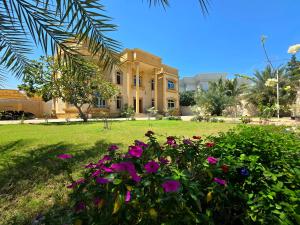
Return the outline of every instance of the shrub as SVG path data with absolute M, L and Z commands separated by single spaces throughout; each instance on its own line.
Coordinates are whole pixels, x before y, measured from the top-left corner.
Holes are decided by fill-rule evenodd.
M 35 117 L 35 115 L 33 113 L 21 111 L 1 111 L 0 114 L 0 120 L 19 120 L 34 119 Z
M 237 130 L 210 137 L 210 142 L 204 142 L 199 136 L 195 136 L 191 139 L 180 139 L 169 136 L 163 145 L 159 144 L 153 132 L 149 131 L 145 134 L 149 138 L 147 144 L 137 140 L 124 155 L 118 151 L 118 147 L 114 145 L 110 146 L 107 154 L 97 162 L 86 165 L 87 169 L 83 177 L 67 186 L 73 190 L 70 197 L 73 209 L 70 215 L 70 222 L 81 224 L 242 224 L 296 224 L 299 202 L 299 156 L 297 151 L 300 147 L 300 142 L 295 135 L 281 128 L 269 127 L 242 127 Z
M 128 106 L 126 103 L 124 106 L 124 108 L 121 113 L 121 116 L 127 118 L 128 121 L 131 117 L 132 120 L 134 120 L 135 112 L 133 107 L 132 106 Z
M 247 124 L 252 122 L 251 118 L 247 116 L 242 116 L 240 119 L 243 124 Z
M 169 117 L 165 117 L 165 120 L 182 120 L 180 116 L 167 116 Z
M 196 122 L 201 122 L 204 118 L 202 116 L 198 115 L 195 116 L 190 120 Z
M 240 168 L 241 177 L 232 178 L 232 181 L 237 183 L 242 182 L 239 189 L 246 196 L 247 204 L 247 208 L 244 217 L 245 224 L 299 224 L 300 219 L 299 215 L 300 191 L 300 185 L 299 181 L 300 177 L 299 159 L 300 139 L 293 132 L 289 132 L 283 127 L 268 126 L 264 127 L 257 126 L 249 127 L 242 126 L 237 130 L 222 134 L 218 137 L 210 137 L 216 144 L 213 151 L 215 157 L 220 157 L 225 161 Z
M 163 115 L 159 114 L 156 114 L 155 117 L 156 120 L 162 120 L 163 119 Z

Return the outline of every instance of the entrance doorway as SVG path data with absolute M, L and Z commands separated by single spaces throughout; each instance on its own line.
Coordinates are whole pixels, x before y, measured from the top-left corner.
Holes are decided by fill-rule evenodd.
M 143 103 L 142 105 L 143 102 L 141 97 L 139 100 L 139 113 L 143 113 Z M 134 110 L 136 111 L 136 98 L 133 99 Z

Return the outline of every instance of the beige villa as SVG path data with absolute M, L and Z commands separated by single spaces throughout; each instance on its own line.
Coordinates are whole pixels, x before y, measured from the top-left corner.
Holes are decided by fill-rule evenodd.
M 162 63 L 162 59 L 159 57 L 139 49 L 125 49 L 120 55 L 121 65 L 119 69 L 113 69 L 111 73 L 107 76 L 109 80 L 117 86 L 119 90 L 119 94 L 111 99 L 101 99 L 101 96 L 97 97 L 96 103 L 89 113 L 91 117 L 95 117 L 103 112 L 107 112 L 111 117 L 115 117 L 119 116 L 122 110 L 126 105 L 134 107 L 134 109 L 137 115 L 146 114 L 148 109 L 153 107 L 158 110 L 159 113 L 165 113 L 171 110 L 176 113 L 179 113 L 179 87 L 178 70 Z M 36 113 L 38 117 L 44 114 L 51 114 L 55 117 L 60 118 L 73 118 L 79 116 L 76 108 L 60 99 L 55 99 L 50 102 L 44 104 L 51 105 L 51 110 L 43 113 L 44 108 L 50 108 L 48 107 L 40 107 L 40 111 Z M 32 112 L 36 112 L 36 109 L 29 110 L 27 106 L 27 111 Z M 5 110 L 5 106 L 1 105 L 0 110 Z M 27 105 L 28 99 L 22 103 Z M 1 97 L 1 90 L 0 92 L 0 99 Z

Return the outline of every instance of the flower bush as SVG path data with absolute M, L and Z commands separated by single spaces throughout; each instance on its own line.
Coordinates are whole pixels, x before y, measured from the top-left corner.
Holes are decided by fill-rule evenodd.
M 120 152 L 115 145 L 109 147 L 106 155 L 97 162 L 93 162 L 85 166 L 86 170 L 83 177 L 70 183 L 67 187 L 73 190 L 70 195 L 72 211 L 70 224 L 197 224 L 294 224 L 297 220 L 297 203 L 299 203 L 299 171 L 295 166 L 299 166 L 293 158 L 287 161 L 288 150 L 291 157 L 295 156 L 294 148 L 286 145 L 282 146 L 284 153 L 280 153 L 280 147 L 271 136 L 263 142 L 265 129 L 253 127 L 249 128 L 245 127 L 239 132 L 234 131 L 215 137 L 210 137 L 209 143 L 198 136 L 182 139 L 170 136 L 166 140 L 163 145 L 159 144 L 154 133 L 149 130 L 145 135 L 148 139 L 147 143 L 136 140 L 126 153 Z M 266 151 L 274 147 L 277 151 L 272 152 Z M 290 134 L 283 134 L 292 138 Z

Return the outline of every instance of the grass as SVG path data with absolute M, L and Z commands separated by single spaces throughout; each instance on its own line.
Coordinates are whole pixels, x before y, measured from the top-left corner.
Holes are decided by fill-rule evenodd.
M 84 164 L 91 161 L 95 161 L 105 152 L 108 145 L 112 144 L 116 144 L 120 146 L 121 150 L 126 150 L 128 145 L 132 143 L 135 139 L 145 140 L 144 133 L 148 130 L 152 130 L 157 134 L 161 135 L 159 140 L 163 141 L 167 135 L 182 136 L 188 137 L 195 135 L 205 136 L 228 130 L 236 125 L 225 123 L 198 123 L 178 121 L 126 121 L 122 122 L 112 122 L 110 130 L 103 130 L 103 124 L 99 122 L 84 124 L 80 123 L 64 124 L 16 125 L 0 125 L 0 224 L 6 225 L 13 224 L 31 224 L 33 219 L 41 213 L 46 216 L 56 218 L 56 221 L 60 221 L 60 214 L 64 208 L 67 202 L 67 192 L 66 185 L 69 183 L 66 172 L 66 164 L 56 158 L 56 155 L 63 153 L 71 153 L 75 157 L 69 162 L 72 162 L 71 169 L 75 172 L 71 175 L 75 177 L 79 176 Z M 54 223 L 63 224 L 63 221 Z

